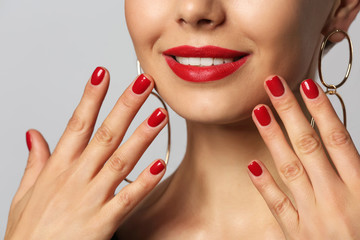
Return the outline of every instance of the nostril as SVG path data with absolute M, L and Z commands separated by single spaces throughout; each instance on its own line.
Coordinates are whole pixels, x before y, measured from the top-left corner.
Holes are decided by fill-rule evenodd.
M 182 18 L 177 21 L 181 24 L 185 24 L 187 22 Z
M 201 19 L 197 21 L 196 24 L 198 26 L 200 26 L 213 25 L 213 21 L 208 19 Z M 183 18 L 181 18 L 177 21 L 181 24 L 186 24 L 191 23 L 187 21 Z
M 198 21 L 198 25 L 207 25 L 212 24 L 212 21 L 208 19 L 202 19 Z

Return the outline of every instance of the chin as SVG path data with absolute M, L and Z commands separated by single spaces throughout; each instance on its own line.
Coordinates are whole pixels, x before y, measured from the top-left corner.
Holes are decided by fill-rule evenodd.
M 168 104 L 175 112 L 186 120 L 192 122 L 207 124 L 222 125 L 234 124 L 249 120 L 251 118 L 252 110 L 258 103 L 251 101 L 232 99 L 234 101 L 222 101 L 219 98 L 218 101 L 201 101 L 193 99 L 190 104 L 178 104 L 185 101 L 178 100 L 174 103 L 170 100 Z

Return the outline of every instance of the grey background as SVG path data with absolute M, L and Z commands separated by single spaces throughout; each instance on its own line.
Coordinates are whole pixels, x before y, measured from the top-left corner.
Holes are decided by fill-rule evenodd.
M 103 1 L 85 0 L 65 0 L 59 1 L 37 0 L 30 1 L 20 0 L 0 0 L 0 104 L 1 108 L 0 125 L 0 237 L 4 235 L 9 206 L 12 198 L 16 191 L 24 170 L 28 153 L 25 141 L 25 132 L 31 128 L 40 129 L 53 150 L 82 94 L 85 84 L 95 67 L 99 65 L 107 67 L 111 74 L 110 88 L 99 117 L 99 124 L 104 119 L 121 93 L 136 76 L 136 59 L 126 27 L 123 9 L 124 1 L 114 0 Z M 360 82 L 360 22 L 359 17 L 348 31 L 354 43 L 354 66 L 349 82 L 339 90 L 347 104 L 348 114 L 348 127 L 358 148 L 359 147 L 360 131 L 359 123 L 360 115 L 358 111 Z M 184 121 L 171 111 L 172 135 L 172 154 L 165 178 L 170 175 L 178 166 L 184 153 L 186 135 Z M 347 43 L 344 41 L 334 48 L 324 61 L 324 76 L 335 81 L 342 78 L 347 64 L 348 52 Z M 145 154 L 128 178 L 133 179 L 155 158 L 164 158 L 166 146 L 166 129 Z M 155 98 L 150 98 L 138 115 L 129 130 L 130 134 L 139 123 L 149 115 L 159 104 Z M 119 188 L 123 187 L 127 183 L 122 183 Z M 338 103 L 334 101 L 337 108 Z

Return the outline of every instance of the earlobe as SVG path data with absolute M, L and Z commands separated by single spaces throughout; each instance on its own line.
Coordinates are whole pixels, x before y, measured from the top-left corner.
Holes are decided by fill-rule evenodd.
M 337 29 L 339 29 L 347 32 L 351 24 L 354 20 L 359 12 L 360 8 L 360 0 L 341 0 L 340 3 L 337 3 L 333 12 L 329 18 L 322 32 L 324 35 L 328 35 L 331 32 Z M 331 42 L 336 43 L 341 41 L 344 39 L 344 35 L 340 34 L 335 34 L 328 40 Z

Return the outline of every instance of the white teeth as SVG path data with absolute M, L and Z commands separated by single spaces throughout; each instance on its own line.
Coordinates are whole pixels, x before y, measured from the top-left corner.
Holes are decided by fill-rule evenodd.
M 213 58 L 201 58 L 201 59 L 200 63 L 201 61 L 201 66 L 209 66 L 213 65 Z
M 224 63 L 224 59 L 219 58 L 215 58 L 214 61 L 214 65 L 219 65 Z
M 182 64 L 185 65 L 189 65 L 189 58 L 181 57 L 176 57 L 177 61 Z
M 201 62 L 201 59 L 199 58 L 189 58 L 189 65 L 195 66 L 199 66 Z
M 176 61 L 183 65 L 200 66 L 206 66 L 219 65 L 221 64 L 233 62 L 235 60 L 232 58 L 195 58 L 189 57 L 191 58 L 185 57 L 179 57 L 175 56 Z

